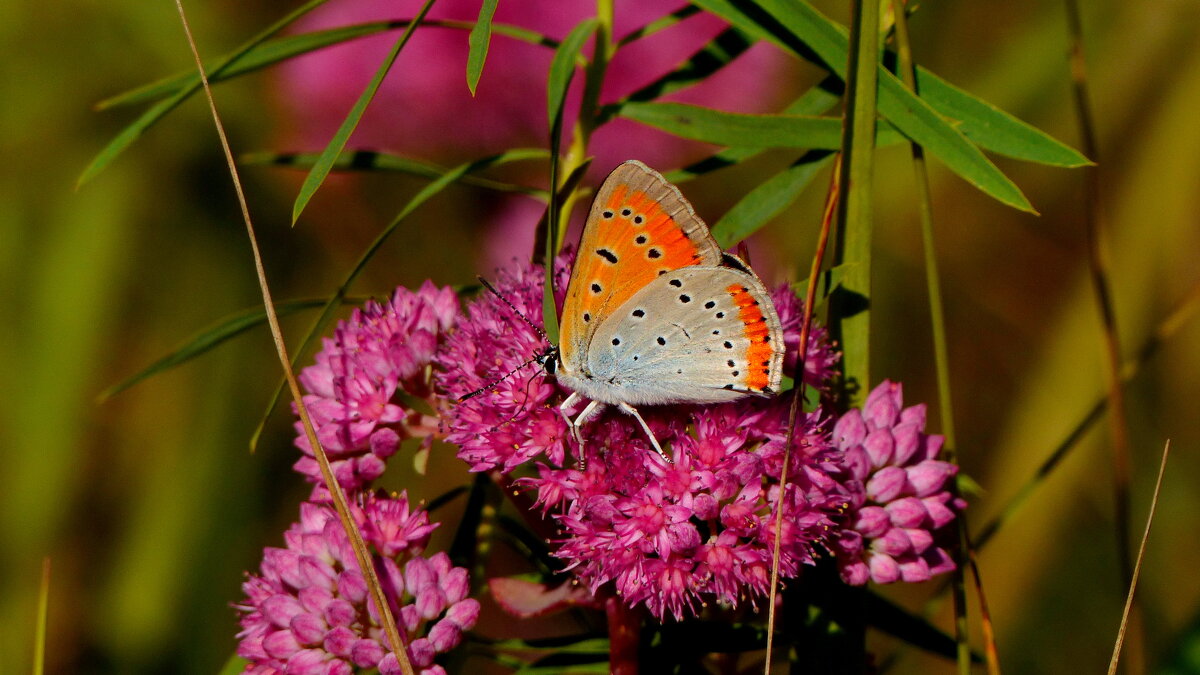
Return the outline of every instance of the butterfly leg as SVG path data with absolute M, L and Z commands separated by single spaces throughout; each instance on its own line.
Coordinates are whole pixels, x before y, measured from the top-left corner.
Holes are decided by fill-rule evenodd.
M 582 471 L 586 469 L 586 453 L 584 447 L 584 441 L 579 430 L 581 426 L 600 414 L 606 405 L 598 401 L 591 401 L 573 421 L 567 413 L 582 397 L 577 393 L 573 393 L 560 405 L 559 410 L 579 447 L 578 469 Z
M 622 411 L 636 418 L 649 439 L 656 452 L 669 464 L 673 463 L 672 459 L 665 453 L 655 436 L 645 421 L 634 407 L 628 403 L 622 402 L 617 405 Z

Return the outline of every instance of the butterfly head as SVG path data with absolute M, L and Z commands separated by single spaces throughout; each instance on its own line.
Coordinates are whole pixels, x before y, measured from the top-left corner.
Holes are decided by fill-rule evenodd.
M 555 375 L 559 364 L 560 358 L 558 346 L 551 345 L 547 347 L 535 357 L 535 361 L 543 368 L 548 375 Z

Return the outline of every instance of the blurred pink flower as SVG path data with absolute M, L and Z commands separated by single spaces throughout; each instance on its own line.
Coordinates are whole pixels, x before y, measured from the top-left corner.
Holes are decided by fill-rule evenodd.
M 355 147 L 411 154 L 429 158 L 473 158 L 519 146 L 546 147 L 548 137 L 545 86 L 553 50 L 493 33 L 487 60 L 474 98 L 467 88 L 465 72 L 468 48 L 467 30 L 426 26 L 417 28 L 366 113 L 349 145 Z M 277 87 L 285 121 L 284 145 L 297 144 L 307 149 L 324 147 L 399 36 L 398 30 L 291 59 L 280 67 Z M 726 27 L 718 18 L 701 13 L 621 48 L 610 63 L 600 100 L 607 103 L 645 86 L 679 65 Z M 709 79 L 666 98 L 704 104 L 731 111 L 760 112 L 779 102 L 777 84 L 789 59 L 778 50 L 758 44 Z M 654 166 L 676 166 L 702 155 L 703 147 L 624 120 L 617 120 L 597 130 L 590 149 L 598 173 L 634 155 Z M 499 3 L 493 20 L 527 28 L 559 40 L 596 9 L 592 0 L 545 0 Z M 308 31 L 369 21 L 412 18 L 422 4 L 416 0 L 345 0 L 323 6 L 299 22 L 297 30 Z M 616 39 L 686 5 L 679 0 L 618 1 L 614 13 Z M 430 11 L 427 19 L 477 20 L 479 0 L 440 0 Z M 576 93 L 568 111 L 567 120 L 572 120 L 578 97 Z

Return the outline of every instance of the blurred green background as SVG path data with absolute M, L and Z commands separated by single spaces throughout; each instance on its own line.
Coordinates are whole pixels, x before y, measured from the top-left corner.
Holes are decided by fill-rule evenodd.
M 269 337 L 262 328 L 100 405 L 97 394 L 220 318 L 259 302 L 247 243 L 207 109 L 196 98 L 155 128 L 94 181 L 75 192 L 73 183 L 88 161 L 132 116 L 129 111 L 92 112 L 96 100 L 191 65 L 174 4 L 113 0 L 102 2 L 0 3 L 0 145 L 5 159 L 0 182 L 0 396 L 0 672 L 28 672 L 42 558 L 53 564 L 47 655 L 50 672 L 214 672 L 232 654 L 242 571 L 257 568 L 263 545 L 276 545 L 307 490 L 289 467 L 294 458 L 288 414 L 276 412 L 255 455 L 247 442 L 279 374 Z M 1082 173 L 999 160 L 1042 214 L 1040 218 L 1005 208 L 933 164 L 934 204 L 945 284 L 961 461 L 986 492 L 972 498 L 970 517 L 976 527 L 998 511 L 1083 416 L 1104 388 L 1099 320 L 1084 267 Z M 1200 5 L 1186 0 L 1156 0 L 1146 3 L 1088 2 L 1083 22 L 1101 153 L 1105 227 L 1124 352 L 1131 356 L 1200 280 L 1200 53 L 1195 49 Z M 1009 672 L 1099 671 L 1107 661 L 1123 604 L 1114 544 L 1109 433 L 1098 424 L 979 557 L 1003 664 Z M 1189 316 L 1131 383 L 1128 394 L 1134 457 L 1134 522 L 1140 534 L 1162 445 L 1170 437 L 1174 450 L 1141 580 L 1150 664 L 1172 672 L 1197 672 L 1200 662 L 1200 492 L 1193 488 L 1200 476 L 1200 321 Z M 917 60 L 950 81 L 1078 147 L 1069 87 L 1065 12 L 1061 4 L 1021 0 L 1007 3 L 923 3 L 912 22 Z M 396 176 L 334 177 L 295 230 L 287 222 L 299 175 L 258 167 L 242 172 L 277 299 L 328 294 L 372 236 L 424 182 Z M 909 403 L 936 401 L 920 246 L 907 150 L 895 148 L 879 153 L 873 376 L 901 380 Z M 485 233 L 477 190 L 456 186 L 420 211 L 374 261 L 353 292 L 382 295 L 397 284 L 466 283 L 481 268 L 476 250 Z M 268 73 L 222 85 L 217 92 L 235 151 L 267 149 L 280 132 Z M 279 3 L 218 1 L 188 7 L 202 53 L 223 53 L 279 16 Z M 779 263 L 776 281 L 807 267 L 827 178 L 822 177 L 756 243 Z M 700 179 L 684 188 L 710 222 L 788 158 L 767 156 L 744 167 Z M 951 672 L 951 664 L 872 638 L 900 672 Z M 921 609 L 936 584 L 885 591 L 914 609 Z M 285 322 L 294 342 L 308 325 L 304 317 Z M 419 498 L 437 493 L 419 481 L 410 487 Z M 949 630 L 946 605 L 933 616 Z M 820 5 L 840 19 L 844 6 Z

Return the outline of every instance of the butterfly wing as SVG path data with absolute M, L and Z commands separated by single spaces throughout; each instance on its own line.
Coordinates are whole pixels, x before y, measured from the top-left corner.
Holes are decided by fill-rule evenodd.
M 578 373 L 596 331 L 608 316 L 661 274 L 695 265 L 715 266 L 721 263 L 721 251 L 708 229 L 676 187 L 641 162 L 631 160 L 622 164 L 611 173 L 598 191 L 585 225 L 565 301 L 561 323 L 560 354 L 564 374 Z
M 604 401 L 611 389 L 611 403 L 654 404 L 687 402 L 706 403 L 726 401 L 752 394 L 767 395 L 777 392 L 781 381 L 784 346 L 781 324 L 771 300 L 761 282 L 750 272 L 735 268 L 702 266 L 678 269 L 653 279 L 624 303 L 613 316 L 598 327 L 587 355 L 587 369 L 592 376 L 594 398 Z

